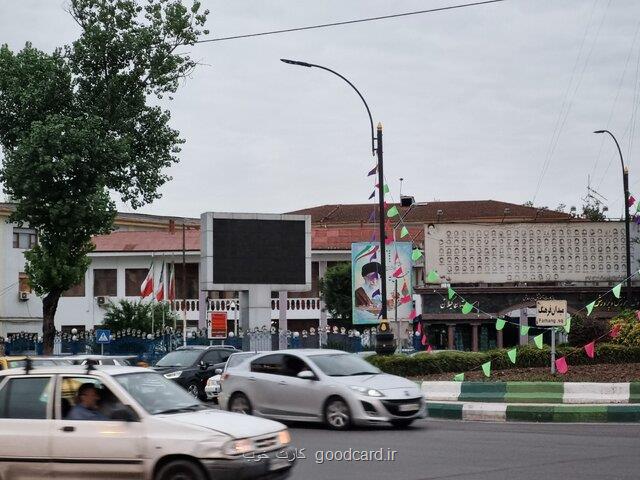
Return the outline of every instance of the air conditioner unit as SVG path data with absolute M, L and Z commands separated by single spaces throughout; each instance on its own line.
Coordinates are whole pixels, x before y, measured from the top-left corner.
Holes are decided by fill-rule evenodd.
M 25 291 L 21 291 L 20 293 L 19 291 L 19 299 L 22 301 L 26 301 L 29 299 L 30 295 L 30 293 Z
M 109 299 L 109 297 L 105 296 L 97 296 L 96 299 L 98 306 L 103 307 L 108 303 Z

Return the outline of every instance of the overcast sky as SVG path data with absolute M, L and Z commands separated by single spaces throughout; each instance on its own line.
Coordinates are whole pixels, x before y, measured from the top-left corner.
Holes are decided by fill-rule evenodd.
M 535 205 L 581 205 L 590 175 L 592 187 L 607 198 L 611 216 L 622 215 L 621 169 L 613 140 L 590 132 L 607 127 L 617 135 L 630 170 L 631 193 L 640 198 L 640 119 L 636 119 L 640 96 L 640 2 L 636 0 L 508 0 L 503 3 L 302 32 L 202 44 L 192 50 L 193 57 L 203 62 L 170 103 L 173 124 L 185 140 L 180 163 L 169 170 L 174 179 L 162 188 L 163 198 L 139 210 L 144 213 L 197 216 L 204 211 L 284 212 L 322 204 L 366 202 L 373 183 L 365 174 L 376 163 L 370 151 L 368 118 L 359 98 L 342 80 L 324 71 L 284 65 L 279 58 L 293 58 L 324 65 L 348 77 L 364 93 L 376 123 L 383 122 L 385 171 L 391 194 L 398 198 L 400 177 L 404 177 L 403 194 L 415 195 L 417 201 L 493 199 L 521 204 L 535 197 Z M 202 1 L 211 11 L 208 27 L 212 38 L 419 10 L 461 3 L 466 0 L 381 1 L 369 0 L 278 1 L 274 0 Z M 72 41 L 79 33 L 60 0 L 0 0 L 0 41 L 17 50 L 27 41 L 46 51 Z M 536 189 L 545 164 L 549 168 Z M 119 202 L 119 210 L 133 211 Z

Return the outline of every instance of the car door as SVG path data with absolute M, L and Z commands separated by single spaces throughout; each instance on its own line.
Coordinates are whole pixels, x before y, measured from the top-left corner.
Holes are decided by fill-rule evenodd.
M 263 415 L 277 415 L 281 414 L 281 410 L 276 400 L 276 392 L 280 378 L 280 373 L 282 366 L 282 354 L 270 354 L 254 359 L 250 365 L 250 372 L 247 372 L 245 386 L 254 410 Z
M 326 395 L 323 395 L 323 387 L 321 383 L 317 378 L 313 379 L 303 379 L 297 377 L 298 373 L 305 370 L 310 371 L 315 374 L 314 370 L 308 364 L 303 358 L 290 354 L 284 354 L 282 360 L 282 368 L 278 380 L 278 387 L 274 392 L 274 400 L 284 410 L 288 411 L 288 416 L 319 418 L 322 413 L 322 404 L 325 399 Z
M 52 428 L 52 470 L 55 477 L 69 479 L 143 479 L 143 443 L 144 436 L 143 427 L 140 421 L 101 420 L 72 420 L 65 418 L 77 400 L 77 391 L 81 384 L 92 383 L 100 392 L 101 398 L 98 409 L 107 416 L 114 410 L 123 407 L 126 403 L 119 397 L 117 384 L 106 385 L 102 380 L 90 375 L 60 375 L 58 379 L 56 389 L 55 419 Z
M 40 375 L 27 375 L 7 378 L 0 380 L 0 478 L 15 480 L 35 480 L 47 477 L 50 468 L 50 448 L 51 444 L 53 383 L 52 376 Z

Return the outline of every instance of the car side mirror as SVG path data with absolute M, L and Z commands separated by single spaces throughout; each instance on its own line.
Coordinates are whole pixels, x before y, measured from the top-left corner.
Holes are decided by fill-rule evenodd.
M 207 364 L 207 363 L 202 360 L 199 363 L 199 368 L 202 370 L 206 370 L 208 365 Z
M 123 406 L 116 409 L 112 412 L 110 416 L 110 420 L 116 421 L 131 422 L 135 422 L 139 421 L 139 417 L 131 407 L 127 405 L 123 405 Z
M 303 379 L 314 380 L 316 377 L 314 373 L 312 371 L 308 370 L 302 370 L 304 371 L 300 371 L 297 375 L 297 377 Z
M 222 374 L 223 370 L 220 368 L 216 368 L 214 373 L 217 375 L 218 375 Z

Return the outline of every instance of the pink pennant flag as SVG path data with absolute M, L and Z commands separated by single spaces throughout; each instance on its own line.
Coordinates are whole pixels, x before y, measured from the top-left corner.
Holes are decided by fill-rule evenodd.
M 426 352 L 429 353 L 432 351 L 432 346 L 430 345 L 428 345 Z
M 610 333 L 610 335 L 612 338 L 616 338 L 619 334 L 622 326 L 621 324 L 615 324 Z
M 421 322 L 418 322 L 416 328 L 416 332 L 420 334 L 422 334 L 422 331 Z
M 628 199 L 628 207 L 630 207 L 634 205 L 636 201 L 636 199 L 632 196 L 631 195 Z
M 566 374 L 568 370 L 568 366 L 566 361 L 566 357 L 563 357 L 556 359 L 555 363 L 558 373 L 562 374 Z
M 412 320 L 417 316 L 416 310 L 414 308 L 409 315 L 409 319 Z
M 595 340 L 585 345 L 584 348 L 588 357 L 593 358 L 594 358 L 595 354 Z
M 402 267 L 398 267 L 393 273 L 393 277 L 397 278 L 401 276 L 403 272 L 403 271 Z
M 370 176 L 375 174 L 376 172 L 377 174 L 377 164 L 375 167 L 368 172 L 367 176 Z
M 428 341 L 426 335 L 423 335 L 421 340 L 422 346 L 427 345 Z
M 402 304 L 400 305 L 408 303 L 412 301 L 412 299 L 410 295 L 407 295 L 402 297 L 401 298 L 400 304 Z

